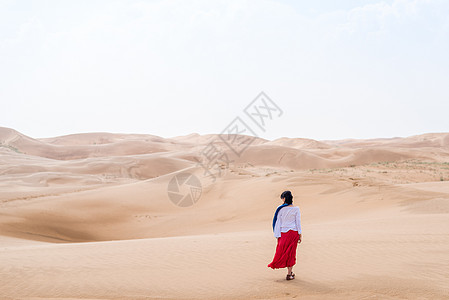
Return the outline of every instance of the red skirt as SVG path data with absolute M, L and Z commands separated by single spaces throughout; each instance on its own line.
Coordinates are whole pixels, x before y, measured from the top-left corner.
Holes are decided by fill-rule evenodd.
M 275 255 L 272 262 L 267 266 L 275 269 L 295 266 L 296 260 L 296 251 L 299 239 L 299 235 L 297 231 L 290 230 L 286 233 L 282 232 L 277 244 Z

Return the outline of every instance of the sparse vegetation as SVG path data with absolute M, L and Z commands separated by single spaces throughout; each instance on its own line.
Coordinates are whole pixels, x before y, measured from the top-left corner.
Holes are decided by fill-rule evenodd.
M 7 148 L 17 153 L 22 153 L 19 149 L 15 147 L 10 145 L 0 144 L 0 147 Z
M 364 165 L 348 165 L 347 167 L 343 167 L 316 169 L 310 169 L 306 171 L 315 174 L 328 174 L 345 178 L 353 177 L 362 178 L 366 178 L 372 181 L 386 181 L 396 184 L 419 182 L 442 181 L 447 181 L 449 177 L 449 162 L 437 162 L 413 160 L 404 160 L 400 161 L 390 161 L 371 163 Z

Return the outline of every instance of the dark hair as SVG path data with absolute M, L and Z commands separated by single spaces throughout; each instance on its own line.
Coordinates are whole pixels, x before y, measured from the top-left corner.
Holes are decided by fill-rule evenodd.
M 280 198 L 283 199 L 284 199 L 284 203 L 288 204 L 292 204 L 293 200 L 293 197 L 290 191 L 285 191 L 281 194 Z

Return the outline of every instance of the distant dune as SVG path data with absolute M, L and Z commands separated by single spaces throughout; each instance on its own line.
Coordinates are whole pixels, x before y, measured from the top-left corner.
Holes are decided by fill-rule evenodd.
M 305 299 L 448 299 L 449 270 L 449 133 L 433 133 L 401 138 L 326 141 L 298 138 L 280 138 L 272 141 L 248 136 L 230 136 L 229 140 L 243 141 L 233 146 L 244 149 L 239 156 L 217 134 L 203 135 L 194 134 L 170 138 L 141 134 L 87 133 L 40 139 L 31 138 L 12 129 L 0 127 L 0 299 Z M 286 189 L 293 191 L 295 204 L 301 206 L 304 240 L 298 249 L 297 280 L 285 282 L 284 270 L 270 270 L 266 266 L 274 254 L 275 240 L 271 231 L 271 218 L 280 201 L 279 194 Z M 194 175 L 199 179 L 201 196 L 193 206 L 178 207 L 169 198 L 170 183 L 181 173 Z M 213 176 L 202 168 L 214 154 L 211 145 L 228 158 L 228 162 L 214 165 Z M 179 194 L 193 191 L 178 182 Z

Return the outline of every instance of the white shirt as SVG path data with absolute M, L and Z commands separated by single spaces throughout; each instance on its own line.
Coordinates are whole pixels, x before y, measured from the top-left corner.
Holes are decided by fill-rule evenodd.
M 277 219 L 274 230 L 274 235 L 276 238 L 281 237 L 281 232 L 287 232 L 290 230 L 298 231 L 299 234 L 301 234 L 300 215 L 300 211 L 299 207 L 293 206 L 286 206 L 281 208 L 278 214 Z

